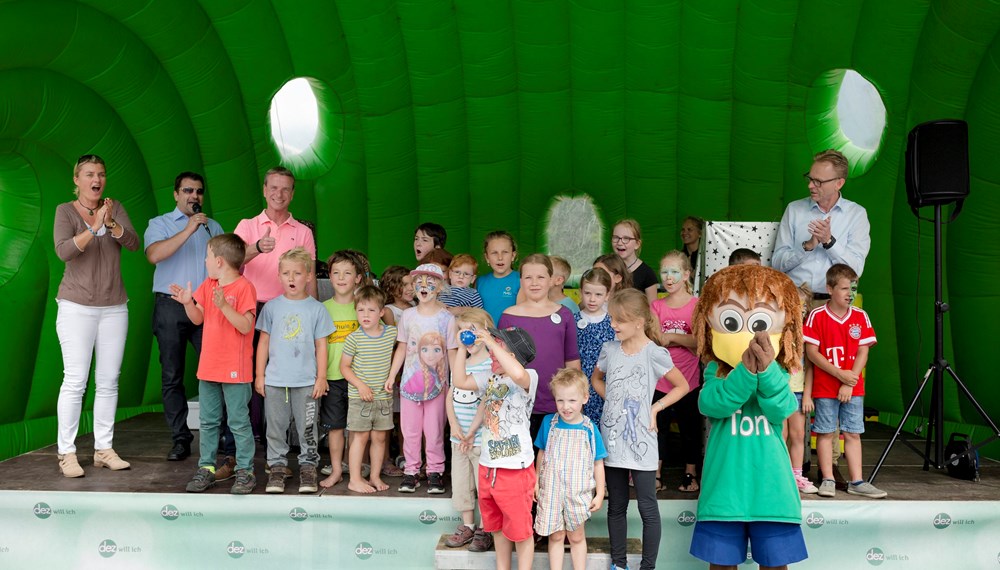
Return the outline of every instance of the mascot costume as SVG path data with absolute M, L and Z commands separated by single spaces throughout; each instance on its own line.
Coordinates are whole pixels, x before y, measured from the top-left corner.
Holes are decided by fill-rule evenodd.
M 769 267 L 739 265 L 721 269 L 706 282 L 693 316 L 693 329 L 700 358 L 706 365 L 698 409 L 711 423 L 704 464 L 702 488 L 698 503 L 697 522 L 692 540 L 691 554 L 717 568 L 735 567 L 747 561 L 749 541 L 752 559 L 763 568 L 780 568 L 808 557 L 801 528 L 801 502 L 781 432 L 783 421 L 797 409 L 797 401 L 789 386 L 789 370 L 800 367 L 803 353 L 801 305 L 796 287 L 786 275 Z

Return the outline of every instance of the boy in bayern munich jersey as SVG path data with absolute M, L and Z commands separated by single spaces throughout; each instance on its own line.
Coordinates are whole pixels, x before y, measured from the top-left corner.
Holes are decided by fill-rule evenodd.
M 813 398 L 815 406 L 815 418 L 813 430 L 818 434 L 817 451 L 822 479 L 818 494 L 823 497 L 835 497 L 836 491 L 832 470 L 833 433 L 839 421 L 845 442 L 845 455 L 848 461 L 850 480 L 847 493 L 874 498 L 883 498 L 888 494 L 862 479 L 861 450 L 860 434 L 864 432 L 863 404 L 864 380 L 862 373 L 868 358 L 869 347 L 876 343 L 876 337 L 867 314 L 859 308 L 851 306 L 858 276 L 852 268 L 844 264 L 835 264 L 827 271 L 826 281 L 831 300 L 811 312 L 803 328 L 803 336 L 807 356 L 814 366 L 814 378 L 812 393 L 803 393 L 803 401 Z

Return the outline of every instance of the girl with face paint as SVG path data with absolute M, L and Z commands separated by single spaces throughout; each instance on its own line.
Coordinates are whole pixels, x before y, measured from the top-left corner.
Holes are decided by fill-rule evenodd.
M 428 494 L 439 494 L 445 491 L 443 477 L 445 457 L 444 450 L 445 399 L 450 365 L 457 351 L 457 330 L 454 317 L 437 298 L 445 284 L 443 271 L 436 265 L 426 262 L 410 272 L 417 306 L 404 310 L 398 325 L 397 345 L 385 389 L 393 390 L 397 373 L 402 369 L 402 384 L 400 391 L 400 424 L 404 439 L 403 450 L 405 461 L 403 481 L 398 491 L 413 493 L 419 485 L 418 474 L 421 466 L 425 464 L 428 478 Z M 421 454 L 421 439 L 426 438 L 426 459 Z
M 685 464 L 685 470 L 678 488 L 681 492 L 697 492 L 699 488 L 696 467 L 701 458 L 701 429 L 702 417 L 698 411 L 698 400 L 700 384 L 700 373 L 698 357 L 695 353 L 696 342 L 692 333 L 693 312 L 698 299 L 694 296 L 691 282 L 692 270 L 688 256 L 680 251 L 675 250 L 667 253 L 660 261 L 660 280 L 668 296 L 652 302 L 651 309 L 660 326 L 662 344 L 667 348 L 674 363 L 681 371 L 688 382 L 689 392 L 669 410 L 677 420 L 681 438 L 681 456 Z M 658 432 L 658 445 L 660 457 L 665 457 L 667 452 L 668 429 Z M 669 385 L 662 377 L 657 385 L 654 400 L 664 397 L 669 390 Z

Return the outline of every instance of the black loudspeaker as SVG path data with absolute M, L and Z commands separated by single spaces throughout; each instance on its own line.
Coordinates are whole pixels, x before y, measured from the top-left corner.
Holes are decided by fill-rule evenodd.
M 919 124 L 909 132 L 906 151 L 906 187 L 909 205 L 915 209 L 925 206 L 942 205 L 964 200 L 969 195 L 968 123 L 960 120 L 940 120 Z

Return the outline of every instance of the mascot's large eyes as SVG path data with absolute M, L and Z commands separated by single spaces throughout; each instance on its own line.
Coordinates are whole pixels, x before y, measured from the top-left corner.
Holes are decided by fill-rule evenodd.
M 740 331 L 743 327 L 743 317 L 738 311 L 731 309 L 726 309 L 720 314 L 719 321 L 723 328 L 730 333 L 735 333 Z
M 748 320 L 748 330 L 753 333 L 764 331 L 768 331 L 772 325 L 772 318 L 770 314 L 762 312 L 751 314 Z

